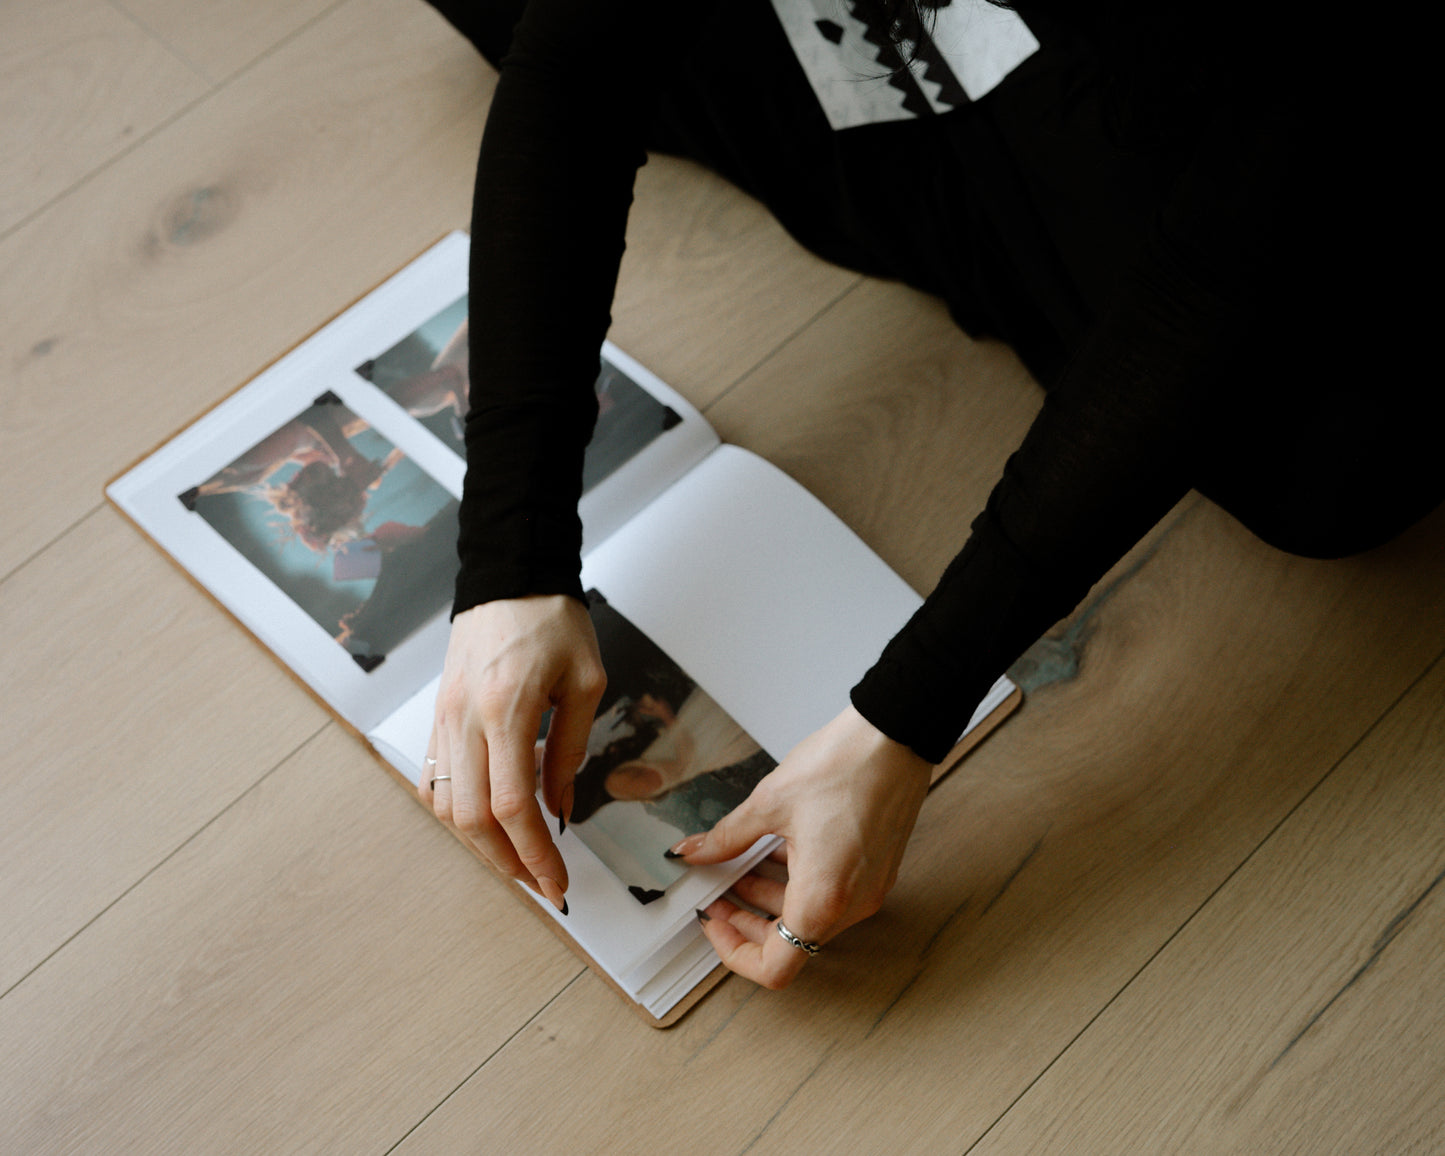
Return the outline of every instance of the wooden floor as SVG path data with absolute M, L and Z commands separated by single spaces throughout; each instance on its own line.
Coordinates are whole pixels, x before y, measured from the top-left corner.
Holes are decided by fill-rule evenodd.
M 1018 670 L 1027 705 L 929 798 L 899 886 L 882 915 L 848 933 L 782 995 L 730 979 L 670 1032 L 647 1029 L 381 772 L 359 745 L 101 500 L 103 482 L 449 229 L 467 224 L 473 158 L 494 76 L 419 0 L 15 0 L 0 9 L 0 487 L 7 495 L 0 543 L 0 1151 L 7 1153 L 875 1153 L 1442 1152 L 1445 1133 L 1445 515 L 1371 556 L 1325 565 L 1274 554 L 1202 499 L 1187 499 Z M 934 301 L 824 265 L 799 250 L 755 204 L 689 164 L 656 159 L 642 179 L 612 337 L 704 408 L 725 438 L 755 448 L 808 485 L 920 590 L 936 579 L 1040 399 L 1008 350 L 964 339 Z

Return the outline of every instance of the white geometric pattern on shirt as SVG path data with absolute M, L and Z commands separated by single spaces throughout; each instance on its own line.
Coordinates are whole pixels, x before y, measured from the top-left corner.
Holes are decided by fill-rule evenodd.
M 851 0 L 771 0 L 784 30 L 820 104 L 834 130 L 940 113 L 982 97 L 1038 48 L 1038 42 L 1017 14 L 980 0 L 954 0 L 934 13 L 932 31 L 903 46 L 913 56 L 909 69 L 901 69 L 902 58 L 884 36 L 859 15 L 859 6 Z

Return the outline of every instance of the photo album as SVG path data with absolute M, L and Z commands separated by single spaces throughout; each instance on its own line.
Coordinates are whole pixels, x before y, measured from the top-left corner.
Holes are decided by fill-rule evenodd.
M 671 1024 L 725 973 L 694 916 L 777 846 L 765 839 L 728 864 L 690 869 L 662 853 L 684 836 L 711 828 L 798 742 L 846 707 L 849 690 L 922 600 L 831 512 L 775 466 L 719 438 L 689 402 L 609 343 L 599 351 L 598 420 L 584 469 L 582 578 L 609 680 L 576 781 L 572 818 L 558 841 L 571 877 L 566 916 L 519 884 L 509 884 L 577 953 L 654 1025 Z M 468 237 L 446 237 L 108 486 L 108 498 L 361 737 L 393 776 L 415 791 L 427 746 L 449 629 L 464 456 L 462 429 L 468 402 L 467 306 Z M 1018 689 L 1001 678 L 976 712 L 944 770 L 1018 704 Z

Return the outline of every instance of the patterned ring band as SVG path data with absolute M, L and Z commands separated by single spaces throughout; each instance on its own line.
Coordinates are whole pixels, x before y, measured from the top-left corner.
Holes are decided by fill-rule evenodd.
M 807 953 L 810 957 L 815 956 L 821 951 L 821 946 L 817 943 L 805 941 L 792 933 L 779 918 L 777 925 L 778 934 L 791 946 Z

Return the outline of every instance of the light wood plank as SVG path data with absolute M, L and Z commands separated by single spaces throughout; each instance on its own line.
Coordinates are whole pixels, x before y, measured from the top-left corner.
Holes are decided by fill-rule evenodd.
M 0 478 L 36 497 L 17 510 L 0 549 L 1 574 L 96 503 L 102 482 L 240 383 L 448 230 L 466 222 L 480 116 L 491 83 L 466 45 L 422 6 L 403 0 L 354 0 L 341 6 L 266 60 L 1 244 L 0 308 L 17 355 L 3 362 L 8 417 L 0 431 Z M 60 445 L 84 447 L 84 454 L 57 454 Z
M 490 1055 L 581 968 L 545 928 L 377 767 L 355 739 L 330 725 L 0 1003 L 0 1151 L 78 1153 L 383 1152 Z
M 704 407 L 861 280 L 859 276 L 812 256 L 792 239 L 762 205 L 701 166 L 678 158 L 654 155 L 640 171 L 613 311 L 612 339 L 700 407 Z
M 973 341 L 954 325 L 941 301 L 893 283 L 867 279 L 706 411 L 724 440 L 746 446 L 787 471 L 835 512 L 916 589 L 927 592 L 965 539 L 969 525 L 1040 407 L 1043 395 L 1011 350 L 998 343 Z
M 0 137 L 5 143 L 5 162 L 0 168 L 0 236 L 206 92 L 204 80 L 103 0 L 56 0 L 47 4 L 11 3 L 0 5 Z
M 1123 563 L 1037 657 L 1031 700 L 930 798 L 897 890 L 883 914 L 851 931 L 788 993 L 754 993 L 735 980 L 703 1005 L 674 1042 L 623 1028 L 609 993 L 584 977 L 407 1139 L 403 1153 L 451 1151 L 482 1132 L 510 1150 L 640 1151 L 664 1146 L 753 1153 L 959 1151 L 986 1130 L 1251 852 L 1445 646 L 1445 514 L 1369 558 L 1329 564 L 1292 560 L 1263 546 L 1210 504 L 1193 498 Z M 774 362 L 713 409 L 754 415 L 729 427 L 752 436 L 876 527 L 969 520 L 972 510 L 935 509 L 933 495 L 973 492 L 970 462 L 999 451 L 974 441 L 970 414 L 1006 427 L 1026 418 L 1033 394 L 1016 403 L 989 395 L 1011 386 L 1003 375 L 958 401 L 939 398 L 950 345 L 889 375 L 863 373 L 873 362 L 861 341 L 841 395 L 819 381 L 763 389 Z M 948 414 L 964 481 L 950 481 L 930 448 L 900 471 L 897 436 Z M 841 350 L 858 319 L 842 306 L 799 340 Z M 566 1088 L 566 1111 L 532 1114 L 515 1107 L 537 1087 Z M 938 544 L 914 546 L 914 572 L 927 570 Z M 904 414 L 870 422 L 858 414 Z M 799 421 L 812 400 L 820 415 Z
M 5 639 L 0 674 L 0 709 L 6 741 L 0 799 L 0 991 L 5 991 L 327 722 L 329 717 L 241 630 L 110 511 L 101 509 L 0 586 L 0 638 Z
M 369 289 L 448 229 L 467 225 L 477 145 L 494 75 L 464 40 L 415 0 L 348 0 L 156 138 L 0 245 L 0 263 L 13 273 L 0 286 L 0 305 L 16 354 L 1 362 L 8 408 L 0 433 L 0 482 L 35 495 L 14 516 L 0 548 L 2 574 L 93 505 L 101 483 Z M 694 167 L 675 162 L 649 166 L 636 208 L 618 334 L 635 354 L 704 402 L 821 310 L 852 278 L 778 242 L 782 231 L 742 197 Z M 734 321 L 727 341 L 686 338 L 727 304 Z M 654 279 L 659 268 L 674 273 L 691 263 L 702 268 L 683 292 Z M 84 456 L 57 456 L 57 444 L 85 445 Z
M 975 1151 L 980 1155 L 1032 1151 L 1308 1153 L 1431 1153 L 1445 1149 L 1445 1000 L 1445 885 L 1445 661 L 1441 661 L 1365 740 L 1001 1122 Z
M 942 841 L 908 892 L 930 912 L 937 937 L 923 951 L 900 998 L 870 1030 L 866 1048 L 832 1055 L 755 1144 L 753 1153 L 844 1149 L 831 1138 L 848 1136 L 857 1152 L 961 1150 L 988 1127 L 1251 852 L 1445 646 L 1445 516 L 1438 516 L 1397 545 L 1368 558 L 1332 564 L 1291 560 L 1264 547 L 1211 505 L 1200 501 L 1113 589 L 1105 588 L 1060 637 L 1073 661 L 1056 669 L 1077 672 L 1036 692 L 1019 717 L 985 748 L 986 762 L 947 782 L 925 835 Z M 864 945 L 888 951 L 882 930 Z
M 335 0 L 153 0 L 111 0 L 192 65 L 212 83 L 221 83 L 335 4 Z

